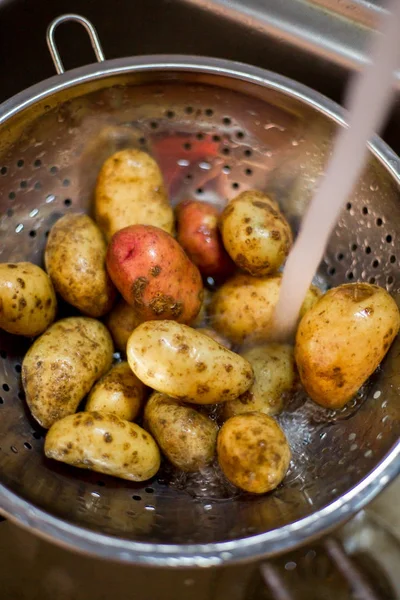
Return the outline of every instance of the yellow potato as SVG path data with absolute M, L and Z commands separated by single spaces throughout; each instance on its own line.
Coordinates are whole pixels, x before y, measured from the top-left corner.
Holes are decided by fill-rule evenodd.
M 270 415 L 275 415 L 282 411 L 286 399 L 295 385 L 295 366 L 292 346 L 284 344 L 271 343 L 246 350 L 241 352 L 241 356 L 248 360 L 254 371 L 255 380 L 251 388 L 235 400 L 225 403 L 224 408 L 224 414 L 226 418 L 242 413 L 255 411 Z
M 157 446 L 150 434 L 136 424 L 124 420 L 114 415 L 95 411 L 95 412 L 82 412 L 64 417 L 53 425 L 48 432 L 45 441 L 45 453 L 47 457 L 75 466 L 132 481 L 144 481 L 155 475 L 160 465 L 160 454 Z
M 226 250 L 237 265 L 254 276 L 265 276 L 276 272 L 286 259 L 293 241 L 292 233 L 289 225 L 276 204 L 268 196 L 250 189 L 240 194 L 225 207 L 220 219 L 220 226 L 223 242 Z
M 84 314 L 93 317 L 100 317 L 107 313 L 111 308 L 116 296 L 116 291 L 106 270 L 105 261 L 107 247 L 101 231 L 90 217 L 84 214 L 67 214 L 55 223 L 50 232 L 45 251 L 45 261 L 46 269 L 57 291 L 63 299 L 80 310 Z
M 44 332 L 53 321 L 55 317 L 57 306 L 56 298 L 52 283 L 48 276 L 40 267 L 28 262 L 19 263 L 0 263 L 0 327 L 9 333 L 30 337 L 36 336 Z
M 395 302 L 386 291 L 378 286 L 365 283 L 353 283 L 339 286 L 328 291 L 301 320 L 296 336 L 295 357 L 302 383 L 309 396 L 320 405 L 335 409 L 343 407 L 357 392 L 361 386 L 375 370 L 384 357 L 399 330 L 400 322 L 399 311 Z
M 287 440 L 282 430 L 273 418 L 261 413 L 246 413 L 232 417 L 225 422 L 218 435 L 217 446 L 218 461 L 225 476 L 236 486 L 250 493 L 263 494 L 276 488 L 281 482 L 285 476 L 289 466 L 291 454 Z
M 70 317 L 57 322 L 36 340 L 25 355 L 22 365 L 22 381 L 28 405 L 33 416 L 43 427 L 48 428 L 58 420 L 75 412 L 80 402 L 99 378 L 110 369 L 113 356 L 113 347 L 111 337 L 106 328 L 101 322 L 87 317 Z
M 255 278 L 245 274 L 238 274 L 221 286 L 214 295 L 210 306 L 211 326 L 234 343 L 241 343 L 246 340 L 254 342 L 269 341 L 271 337 L 274 312 L 279 296 L 282 275 L 265 278 Z M 300 317 L 317 301 L 321 294 L 320 290 L 314 286 L 311 286 L 302 306 Z
M 130 367 L 140 380 L 151 388 L 175 398 L 197 404 L 212 404 L 234 399 L 249 388 L 253 381 L 253 373 L 250 364 L 240 356 L 228 350 L 210 338 L 187 326 L 171 320 L 149 321 L 138 326 L 130 336 L 127 346 L 127 357 Z
M 158 392 L 154 392 L 147 403 L 145 409 L 145 420 L 146 426 L 154 437 L 162 451 L 172 464 L 186 472 L 194 472 L 203 468 L 213 460 L 215 452 L 218 428 L 216 423 L 193 408 Z
M 197 328 L 197 332 L 198 331 L 204 335 L 205 335 L 216 341 L 216 342 L 230 350 L 232 346 L 230 342 L 220 334 L 211 328 L 207 327 L 203 327 L 205 328 Z
M 133 421 L 140 411 L 145 397 L 145 387 L 141 381 L 134 375 L 127 362 L 121 362 L 110 369 L 96 384 L 92 389 L 88 397 L 85 410 L 91 412 L 96 411 L 114 414 L 120 418 L 129 421 Z
M 106 318 L 105 322 L 113 338 L 115 346 L 120 351 L 125 352 L 128 339 L 135 327 L 142 322 L 133 309 L 124 299 L 121 299 L 112 309 Z
M 146 153 L 136 149 L 125 149 L 114 154 L 106 160 L 101 169 L 98 178 L 95 193 L 95 206 L 96 220 L 109 241 L 115 232 L 127 226 L 136 224 L 156 226 L 172 234 L 174 230 L 174 215 L 169 203 L 161 172 L 154 159 Z

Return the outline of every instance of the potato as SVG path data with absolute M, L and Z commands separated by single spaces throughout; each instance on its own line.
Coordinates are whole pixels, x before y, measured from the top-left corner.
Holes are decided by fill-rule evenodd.
M 57 306 L 56 298 L 52 283 L 48 276 L 40 267 L 28 262 L 18 263 L 0 263 L 0 327 L 9 333 L 30 337 L 36 336 L 44 332 L 53 321 L 55 317 Z
M 196 200 L 185 200 L 176 207 L 177 223 L 177 239 L 195 265 L 198 267 L 204 277 L 210 276 L 219 280 L 232 274 L 235 269 L 235 265 L 224 248 L 218 226 L 219 210 L 210 203 Z
M 242 343 L 245 339 L 254 342 L 269 341 L 273 333 L 272 329 L 274 312 L 279 296 L 281 281 L 281 275 L 265 278 L 255 278 L 245 274 L 238 274 L 221 286 L 214 295 L 209 310 L 211 321 L 211 326 L 234 343 Z M 322 292 L 315 286 L 311 286 L 303 303 L 300 315 L 301 316 L 316 302 Z
M 113 414 L 128 421 L 133 421 L 140 411 L 145 397 L 145 387 L 141 381 L 133 374 L 127 362 L 121 362 L 110 369 L 96 384 L 92 389 L 89 395 L 86 405 L 85 410 L 91 412 L 95 411 Z
M 105 322 L 112 336 L 116 348 L 122 352 L 126 352 L 126 345 L 130 335 L 137 325 L 139 325 L 142 321 L 136 314 L 133 308 L 124 301 L 122 298 L 112 309 L 106 318 Z
M 225 347 L 230 350 L 231 350 L 232 346 L 230 342 L 220 334 L 211 328 L 203 327 L 205 328 L 197 328 L 197 331 L 209 337 L 214 340 L 219 344 Z
M 255 378 L 253 385 L 243 394 L 236 399 L 224 404 L 224 414 L 226 418 L 242 413 L 255 411 L 270 415 L 275 415 L 282 411 L 285 400 L 295 385 L 295 366 L 292 346 L 284 344 L 271 343 L 265 345 L 253 347 L 240 353 L 252 366 Z
M 56 290 L 62 298 L 88 316 L 99 317 L 107 313 L 111 308 L 116 296 L 116 291 L 106 270 L 105 261 L 107 247 L 101 231 L 90 217 L 84 214 L 66 214 L 52 226 L 45 250 L 45 261 L 46 269 L 53 283 Z
M 194 472 L 203 468 L 212 461 L 215 453 L 218 428 L 215 422 L 188 405 L 183 404 L 163 394 L 154 392 L 147 403 L 145 409 L 145 420 L 146 426 L 154 437 L 162 451 L 171 463 L 185 472 Z
M 70 317 L 57 322 L 36 340 L 25 355 L 22 365 L 22 381 L 28 405 L 33 416 L 43 428 L 48 428 L 58 420 L 75 412 L 80 402 L 98 379 L 110 369 L 113 357 L 113 346 L 111 338 L 105 326 L 99 321 L 85 317 Z
M 210 338 L 187 326 L 171 321 L 149 321 L 138 326 L 130 336 L 127 346 L 127 357 L 130 367 L 139 379 L 151 388 L 175 398 L 197 404 L 212 404 L 234 399 L 249 388 L 253 381 L 253 373 L 250 364 L 240 356 L 228 350 Z
M 154 476 L 160 467 L 160 454 L 157 446 L 150 434 L 136 424 L 121 419 L 114 414 L 95 412 L 82 412 L 67 416 L 53 424 L 46 436 L 44 450 L 47 457 L 75 466 L 132 481 L 144 481 Z
M 141 225 L 134 225 L 121 230 L 113 236 L 107 252 L 107 268 L 114 283 L 128 304 L 134 308 L 135 312 L 142 321 L 157 319 L 174 319 L 179 322 L 190 323 L 196 316 L 200 310 L 203 298 L 203 286 L 201 276 L 197 268 L 189 259 L 175 239 L 164 231 L 156 227 Z
M 285 476 L 288 469 L 291 457 L 290 449 L 284 433 L 273 418 L 261 413 L 253 413 L 241 414 L 228 419 L 221 428 L 218 436 L 217 445 L 218 460 L 221 468 L 228 480 L 241 489 L 251 493 L 260 494 L 273 490 L 279 485 Z
M 286 220 L 275 203 L 262 193 L 251 190 L 240 194 L 226 206 L 221 216 L 220 223 L 221 232 L 225 248 L 231 257 L 239 267 L 254 276 L 265 276 L 276 272 L 283 263 L 287 256 L 293 242 L 292 232 Z
M 400 316 L 396 303 L 386 291 L 378 286 L 365 283 L 353 283 L 341 285 L 328 291 L 304 316 L 299 325 L 296 337 L 295 358 L 302 383 L 308 395 L 320 405 L 333 409 L 340 409 L 354 396 L 362 385 L 375 370 L 384 357 L 399 330 Z
M 172 234 L 174 230 L 174 215 L 169 203 L 161 172 L 154 159 L 146 153 L 136 149 L 126 149 L 115 153 L 105 161 L 99 174 L 95 192 L 95 219 L 109 241 L 114 233 L 127 226 L 138 224 L 151 225 L 156 226 Z

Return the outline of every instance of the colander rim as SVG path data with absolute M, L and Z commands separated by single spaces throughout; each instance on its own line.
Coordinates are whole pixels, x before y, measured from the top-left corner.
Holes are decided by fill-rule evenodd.
M 264 533 L 229 541 L 204 544 L 164 544 L 137 542 L 94 532 L 58 518 L 35 506 L 13 492 L 4 485 L 0 483 L 0 511 L 6 518 L 59 545 L 101 558 L 146 565 L 185 567 L 199 566 L 204 567 L 239 561 L 248 561 L 285 552 L 318 537 L 343 523 L 364 507 L 400 473 L 400 441 L 398 441 L 379 464 L 364 478 L 342 496 L 321 509 L 295 522 Z M 340 125 L 346 125 L 346 110 L 320 93 L 287 77 L 243 63 L 215 58 L 180 55 L 148 55 L 139 57 L 124 57 L 84 66 L 47 79 L 19 93 L 0 105 L 0 125 L 24 110 L 60 91 L 91 81 L 103 78 L 137 72 L 154 72 L 158 71 L 191 72 L 230 77 L 272 89 L 302 102 Z M 398 157 L 380 137 L 375 135 L 369 143 L 369 149 L 400 185 L 400 162 Z

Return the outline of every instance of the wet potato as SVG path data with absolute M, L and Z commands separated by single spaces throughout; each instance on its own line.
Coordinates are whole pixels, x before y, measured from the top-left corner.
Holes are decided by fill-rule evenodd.
M 185 472 L 194 472 L 203 468 L 213 460 L 215 452 L 218 428 L 216 423 L 193 408 L 163 394 L 154 392 L 147 403 L 145 409 L 145 420 L 146 426 L 154 437 L 162 451 L 171 463 Z
M 145 387 L 141 381 L 134 375 L 127 362 L 122 362 L 112 367 L 95 385 L 90 392 L 86 405 L 85 410 L 91 412 L 95 411 L 113 414 L 128 421 L 133 421 L 139 413 L 144 402 L 146 391 Z
M 246 274 L 238 274 L 231 278 L 218 289 L 214 295 L 209 310 L 211 327 L 236 344 L 240 344 L 247 340 L 254 342 L 268 341 L 271 336 L 273 315 L 278 300 L 282 276 L 280 275 L 264 278 L 256 278 Z M 311 286 L 302 305 L 301 316 L 317 301 L 321 294 L 320 290 L 314 286 Z
M 132 370 L 141 381 L 155 390 L 175 398 L 195 404 L 212 404 L 234 399 L 247 390 L 253 382 L 253 371 L 248 361 L 220 345 L 209 337 L 185 325 L 170 321 L 149 321 L 138 326 L 129 338 L 127 346 L 127 359 Z
M 365 283 L 353 283 L 339 286 L 328 291 L 304 316 L 299 325 L 296 336 L 295 357 L 301 381 L 308 395 L 317 403 L 328 408 L 339 409 L 352 399 L 362 385 L 375 370 L 384 357 L 399 330 L 400 322 L 399 310 L 394 300 L 383 288 Z
M 57 308 L 57 303 L 54 289 L 49 277 L 40 267 L 28 262 L 18 263 L 0 263 L 0 327 L 9 333 L 29 337 L 33 337 L 42 334 L 54 320 Z
M 66 301 L 80 310 L 83 314 L 93 317 L 100 317 L 107 313 L 111 308 L 116 296 L 116 291 L 106 270 L 105 262 L 107 246 L 102 234 L 95 222 L 85 214 L 66 214 L 53 225 L 47 241 L 45 252 L 45 261 L 46 269 L 58 294 Z
M 240 353 L 252 366 L 255 378 L 252 386 L 243 394 L 236 399 L 224 404 L 224 414 L 226 418 L 246 412 L 261 412 L 267 415 L 275 415 L 281 412 L 287 399 L 294 387 L 296 378 L 293 347 L 286 344 L 270 343 L 245 350 Z
M 224 248 L 218 227 L 219 211 L 214 205 L 203 201 L 193 200 L 185 200 L 176 207 L 177 223 L 177 239 L 194 264 L 198 267 L 204 277 L 210 276 L 220 280 L 232 274 L 235 269 L 235 265 Z
M 203 299 L 203 286 L 201 276 L 197 268 L 189 259 L 183 250 L 173 237 L 158 227 L 136 225 L 122 229 L 113 236 L 107 252 L 107 268 L 113 281 L 127 303 L 131 305 L 139 318 L 144 321 L 154 319 L 174 319 L 180 322 L 191 323 L 199 313 Z
M 282 430 L 273 418 L 261 413 L 246 413 L 229 418 L 220 429 L 217 442 L 217 451 L 219 464 L 224 474 L 229 481 L 241 489 L 254 494 L 263 494 L 276 488 L 283 480 L 288 469 L 291 457 L 289 445 Z
M 293 241 L 291 229 L 285 218 L 279 210 L 277 204 L 264 194 L 250 189 L 240 194 L 225 207 L 220 219 L 220 227 L 224 245 L 227 251 L 238 267 L 254 276 L 259 277 L 269 275 L 277 271 L 286 259 Z
M 95 209 L 96 221 L 108 240 L 118 231 L 126 226 L 138 224 L 156 226 L 171 234 L 174 232 L 174 215 L 168 199 L 161 172 L 154 159 L 144 152 L 136 149 L 126 149 L 115 153 L 106 160 L 101 169 L 98 178 L 95 193 Z
M 105 322 L 112 336 L 116 348 L 120 351 L 125 352 L 127 342 L 131 333 L 142 321 L 136 314 L 133 308 L 122 299 L 116 303 L 116 304 L 108 314 L 106 318 Z
M 87 317 L 70 317 L 59 321 L 50 326 L 33 344 L 25 355 L 22 365 L 22 381 L 28 406 L 33 416 L 43 428 L 48 428 L 58 420 L 75 412 L 80 402 L 98 379 L 110 369 L 113 357 L 113 346 L 110 334 L 101 322 Z
M 88 469 L 105 474 L 136 482 L 144 481 L 155 475 L 160 465 L 160 455 L 157 445 L 149 433 L 136 424 L 121 419 L 115 415 L 95 411 L 93 412 L 82 412 L 65 417 L 53 424 L 47 434 L 45 441 L 45 456 L 84 469 Z

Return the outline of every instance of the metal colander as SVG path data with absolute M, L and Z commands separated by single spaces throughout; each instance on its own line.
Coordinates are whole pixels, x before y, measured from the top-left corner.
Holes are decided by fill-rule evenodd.
M 53 223 L 64 213 L 91 209 L 96 176 L 104 159 L 119 148 L 140 147 L 154 156 L 163 171 L 173 204 L 188 196 L 223 204 L 243 189 L 258 188 L 277 197 L 295 232 L 325 164 L 336 127 L 343 123 L 342 109 L 317 93 L 283 77 L 242 64 L 204 58 L 155 56 L 102 62 L 56 76 L 16 96 L 0 107 L 0 261 L 42 261 L 46 238 Z M 164 467 L 152 481 L 137 484 L 69 467 L 46 459 L 43 452 L 44 433 L 29 415 L 20 382 L 21 361 L 31 341 L 0 333 L 0 508 L 6 516 L 62 544 L 113 559 L 164 565 L 208 565 L 282 552 L 338 525 L 367 503 L 399 472 L 400 391 L 399 344 L 396 340 L 382 366 L 351 404 L 338 413 L 319 408 L 302 396 L 297 397 L 280 420 L 292 446 L 293 460 L 284 484 L 268 496 L 254 497 L 233 491 L 211 471 L 200 476 L 182 477 Z M 400 288 L 400 208 L 399 195 L 400 165 L 397 156 L 377 137 L 370 144 L 369 163 L 353 195 L 344 209 L 316 278 L 320 286 L 327 287 L 348 281 L 371 281 L 385 287 L 395 295 Z M 95 41 L 95 32 L 86 20 L 69 14 L 57 20 L 50 30 L 50 43 L 59 73 L 63 70 L 52 39 L 55 26 L 64 19 L 81 20 Z M 96 54 L 102 59 L 99 43 Z

